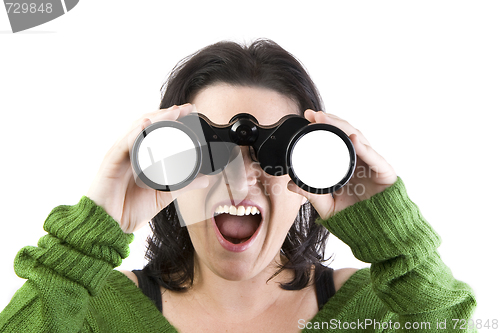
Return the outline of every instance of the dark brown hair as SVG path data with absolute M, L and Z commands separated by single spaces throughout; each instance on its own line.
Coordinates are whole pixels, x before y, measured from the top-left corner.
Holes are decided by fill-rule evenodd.
M 268 88 L 284 95 L 295 101 L 302 113 L 307 109 L 323 110 L 322 102 L 316 87 L 307 72 L 297 59 L 273 41 L 260 39 L 247 46 L 231 42 L 222 42 L 211 45 L 184 59 L 175 66 L 161 90 L 162 96 L 160 108 L 165 108 L 190 102 L 201 89 L 216 83 L 224 83 L 232 85 Z M 177 291 L 184 290 L 192 285 L 194 273 L 194 250 L 187 229 L 181 225 L 173 202 L 155 216 L 150 223 L 152 234 L 148 239 L 146 257 L 149 261 L 143 270 L 149 275 L 155 278 L 167 289 Z M 295 272 L 293 280 L 280 285 L 283 289 L 294 290 L 301 289 L 308 285 L 311 277 L 311 267 L 321 268 L 324 261 L 324 253 L 328 232 L 324 227 L 314 222 L 319 215 L 308 201 L 302 206 L 281 247 L 281 253 L 287 260 L 271 278 L 284 269 L 291 269 Z

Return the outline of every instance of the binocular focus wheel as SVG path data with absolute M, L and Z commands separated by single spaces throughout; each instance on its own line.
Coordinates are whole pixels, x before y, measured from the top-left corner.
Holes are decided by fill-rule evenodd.
M 356 156 L 353 144 L 345 133 L 333 126 L 326 124 L 312 124 L 297 133 L 291 141 L 287 150 L 287 162 L 289 175 L 296 184 L 303 189 L 311 193 L 320 194 L 332 193 L 339 189 L 346 184 L 354 173 L 356 162 Z
M 191 129 L 179 122 L 166 121 L 155 123 L 147 127 L 137 138 L 132 149 L 132 165 L 137 175 L 144 184 L 156 190 L 167 191 L 173 191 L 184 187 L 194 180 L 199 171 L 201 163 L 201 151 L 198 139 Z

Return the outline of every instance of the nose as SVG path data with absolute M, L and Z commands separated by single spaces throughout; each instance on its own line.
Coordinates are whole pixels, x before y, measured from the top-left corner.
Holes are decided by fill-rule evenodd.
M 244 161 L 246 174 L 245 175 L 248 186 L 252 186 L 256 184 L 258 180 L 258 178 L 261 173 L 261 169 L 259 164 L 256 159 L 256 158 L 253 154 L 253 148 L 249 146 L 242 148 L 243 156 Z
M 258 178 L 260 174 L 259 170 L 260 168 L 258 163 L 252 158 L 250 148 L 247 146 L 237 146 L 233 148 L 232 155 L 234 157 L 224 170 L 226 183 L 232 191 L 244 192 L 248 192 L 249 187 L 254 186 L 257 182 Z

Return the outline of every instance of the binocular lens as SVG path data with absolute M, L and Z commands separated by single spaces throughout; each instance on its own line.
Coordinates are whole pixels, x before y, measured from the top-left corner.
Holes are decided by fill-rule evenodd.
M 138 139 L 135 144 L 133 150 L 133 154 L 136 158 L 136 165 L 134 166 L 139 176 L 147 185 L 156 189 L 165 190 L 173 190 L 177 187 L 183 187 L 193 180 L 198 173 L 200 156 L 199 145 L 194 135 L 190 135 L 190 130 L 182 125 L 174 122 L 161 122 L 147 128 Z
M 288 160 L 290 168 L 289 172 L 293 181 L 303 189 L 313 193 L 322 194 L 333 192 L 345 184 L 352 175 L 355 164 L 355 153 L 351 146 L 346 142 L 347 136 L 342 137 L 330 128 L 326 129 L 318 129 L 326 127 L 321 125 L 317 124 L 309 126 L 308 130 L 301 133 L 290 143 Z

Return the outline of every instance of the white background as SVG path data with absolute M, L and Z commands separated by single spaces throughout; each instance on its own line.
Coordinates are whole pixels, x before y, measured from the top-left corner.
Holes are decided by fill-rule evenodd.
M 206 45 L 226 39 L 247 43 L 259 37 L 273 39 L 301 60 L 318 86 L 328 111 L 346 119 L 362 131 L 371 143 L 394 167 L 405 182 L 410 196 L 443 239 L 440 253 L 457 278 L 467 282 L 474 288 L 479 303 L 475 319 L 500 319 L 498 304 L 499 201 L 498 114 L 500 110 L 500 5 L 497 1 L 343 1 L 254 1 L 241 5 L 234 1 L 193 1 L 189 2 L 155 1 L 83 1 L 69 13 L 53 21 L 22 33 L 11 34 L 6 12 L 0 9 L 1 200 L 0 205 L 1 218 L 0 265 L 1 269 L 0 310 L 4 307 L 23 282 L 13 271 L 13 260 L 18 250 L 25 245 L 35 245 L 44 232 L 42 226 L 47 214 L 57 205 L 74 204 L 85 194 L 107 149 L 142 113 L 154 110 L 159 106 L 161 84 L 177 61 Z M 334 268 L 367 266 L 354 260 L 348 248 L 333 238 L 328 251 L 335 254 Z M 131 256 L 125 260 L 122 269 L 142 268 L 146 228 L 136 235 Z

